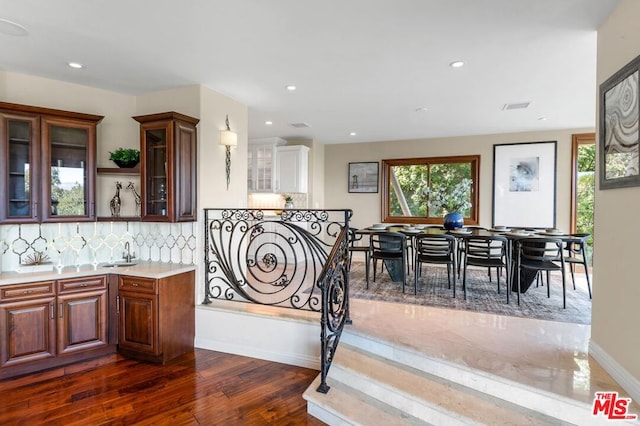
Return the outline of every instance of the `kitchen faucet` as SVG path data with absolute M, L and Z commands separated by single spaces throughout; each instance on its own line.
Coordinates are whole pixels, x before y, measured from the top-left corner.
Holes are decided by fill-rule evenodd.
M 124 245 L 125 251 L 123 254 L 123 258 L 127 263 L 131 263 L 132 259 L 135 258 L 135 254 L 132 254 L 130 250 L 130 244 L 128 240 Z

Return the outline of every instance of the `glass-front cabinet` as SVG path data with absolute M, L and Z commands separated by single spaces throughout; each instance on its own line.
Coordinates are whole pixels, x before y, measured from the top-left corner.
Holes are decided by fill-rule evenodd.
M 0 209 L 1 219 L 6 220 L 16 219 L 25 222 L 37 222 L 38 218 L 38 165 L 39 118 L 35 116 L 23 116 L 12 114 L 1 114 L 0 128 L 5 145 L 3 151 L 6 155 L 2 156 L 3 165 L 2 170 L 2 185 L 0 185 L 0 192 L 3 205 Z
M 198 119 L 174 112 L 163 113 L 132 117 L 140 123 L 141 169 L 141 221 L 171 222 L 196 221 L 196 192 L 197 188 L 196 159 L 197 140 L 196 127 Z
M 3 167 L 0 176 L 0 220 L 10 223 L 84 221 L 95 220 L 95 174 L 96 128 L 101 116 L 35 107 L 0 102 L 0 148 L 3 154 L 0 161 Z
M 43 210 L 44 221 L 57 221 L 91 219 L 95 218 L 95 200 L 93 194 L 95 175 L 95 126 L 83 123 L 74 123 L 63 120 L 43 117 L 42 130 L 44 146 L 43 159 L 43 193 L 46 204 Z

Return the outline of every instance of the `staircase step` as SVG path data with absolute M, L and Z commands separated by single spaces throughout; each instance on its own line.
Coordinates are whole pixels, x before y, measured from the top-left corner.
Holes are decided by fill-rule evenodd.
M 430 375 L 447 384 L 465 387 L 489 398 L 495 398 L 525 409 L 534 410 L 551 421 L 559 421 L 568 424 L 592 424 L 594 420 L 591 410 L 591 406 L 585 403 L 507 379 L 482 371 L 473 369 L 463 364 L 455 363 L 420 353 L 399 344 L 360 334 L 345 329 L 342 334 L 339 348 L 330 371 L 328 383 L 332 387 L 331 379 L 336 372 L 331 372 L 336 366 L 336 359 L 341 358 L 340 352 L 345 347 L 357 348 L 370 356 L 376 356 L 390 362 L 394 362 Z
M 470 424 L 512 425 L 561 425 L 566 423 L 511 403 L 481 393 L 474 390 L 366 352 L 343 343 L 339 347 L 329 373 L 329 384 L 340 383 L 358 390 L 407 414 L 429 424 L 465 425 Z
M 405 426 L 424 425 L 425 423 L 405 413 L 398 409 L 383 403 L 339 382 L 332 383 L 329 393 L 325 394 L 315 391 L 320 383 L 320 374 L 302 395 L 307 402 L 307 413 L 332 426 L 355 425 L 371 426 L 369 425 Z

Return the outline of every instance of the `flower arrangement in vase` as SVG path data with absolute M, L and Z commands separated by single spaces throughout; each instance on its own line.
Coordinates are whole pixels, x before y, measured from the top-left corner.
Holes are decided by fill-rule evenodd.
M 470 195 L 472 180 L 468 178 L 464 178 L 454 185 L 443 185 L 425 188 L 424 192 L 427 197 L 427 205 L 430 211 L 439 211 L 444 214 L 444 220 L 443 224 L 445 228 L 450 230 L 464 227 L 463 212 L 471 208 Z

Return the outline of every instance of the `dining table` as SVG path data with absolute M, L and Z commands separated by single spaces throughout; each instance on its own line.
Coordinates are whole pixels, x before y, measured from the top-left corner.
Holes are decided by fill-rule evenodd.
M 464 239 L 476 236 L 485 236 L 500 235 L 506 237 L 508 244 L 509 263 L 513 269 L 515 254 L 515 242 L 520 239 L 539 236 L 557 238 L 563 241 L 568 241 L 575 237 L 570 234 L 557 230 L 534 228 L 492 228 L 470 227 L 448 230 L 440 226 L 426 225 L 379 224 L 360 229 L 355 232 L 362 234 L 368 234 L 388 232 L 398 232 L 406 235 L 410 242 L 409 247 L 413 247 L 412 243 L 419 235 L 439 235 L 448 234 L 454 236 L 457 244 L 462 244 Z M 520 293 L 525 293 L 538 276 L 536 271 L 522 269 L 520 273 Z M 402 281 L 404 272 L 399 261 L 391 260 L 385 260 L 385 265 L 393 281 Z M 517 280 L 510 279 L 512 291 L 517 292 L 518 288 Z M 456 263 L 461 260 L 456 258 Z M 514 274 L 509 274 L 511 278 Z

